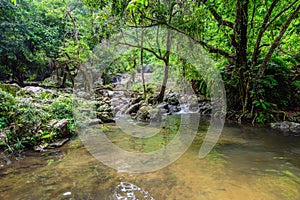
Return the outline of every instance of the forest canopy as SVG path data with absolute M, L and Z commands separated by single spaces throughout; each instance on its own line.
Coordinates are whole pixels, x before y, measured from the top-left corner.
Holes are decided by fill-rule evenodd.
M 248 0 L 147 0 L 4 0 L 0 2 L 1 13 L 0 18 L 0 80 L 4 82 L 15 82 L 22 86 L 31 81 L 42 81 L 56 73 L 55 87 L 73 87 L 74 79 L 80 70 L 84 70 L 82 66 L 97 45 L 117 32 L 122 29 L 162 26 L 186 35 L 205 48 L 216 62 L 224 81 L 228 100 L 228 116 L 242 120 L 252 120 L 263 123 L 285 117 L 287 110 L 297 111 L 299 104 L 300 81 L 299 77 L 300 59 L 300 18 L 299 14 L 300 6 L 300 0 L 287 0 L 283 1 L 275 0 L 252 1 Z M 133 70 L 136 63 L 151 62 L 164 62 L 166 74 L 173 61 L 169 59 L 168 52 L 159 59 L 141 47 L 134 52 L 121 59 L 126 60 L 128 66 L 108 64 L 99 67 L 99 72 L 104 74 L 103 78 L 108 80 L 110 76 L 121 73 L 128 73 Z M 187 65 L 183 65 L 182 73 L 192 83 L 195 91 L 205 95 L 206 91 L 199 74 L 193 70 Z M 164 95 L 164 88 L 160 88 L 158 102 Z M 144 59 L 137 60 L 140 54 Z M 146 91 L 146 84 L 141 88 Z

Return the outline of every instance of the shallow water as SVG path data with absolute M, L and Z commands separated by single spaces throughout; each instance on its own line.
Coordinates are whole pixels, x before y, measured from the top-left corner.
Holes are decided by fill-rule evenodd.
M 106 166 L 93 157 L 87 150 L 79 138 L 73 140 L 61 148 L 41 153 L 26 151 L 26 157 L 12 162 L 11 166 L 2 162 L 0 169 L 0 199 L 85 199 L 112 199 L 117 187 L 124 182 L 134 184 L 157 200 L 183 200 L 187 199 L 196 200 L 241 200 L 260 199 L 265 200 L 300 199 L 300 137 L 284 136 L 267 128 L 257 128 L 227 124 L 223 130 L 221 137 L 217 145 L 209 155 L 203 159 L 198 159 L 198 152 L 207 128 L 207 122 L 201 122 L 194 141 L 187 151 L 176 161 L 167 167 L 151 173 L 134 174 L 117 171 Z M 144 152 L 151 151 L 155 148 L 160 148 L 170 141 L 174 136 L 173 132 L 163 131 L 154 138 L 149 138 L 149 141 L 142 139 L 133 139 L 121 133 L 119 129 L 113 124 L 103 126 L 108 137 L 117 145 L 125 149 Z

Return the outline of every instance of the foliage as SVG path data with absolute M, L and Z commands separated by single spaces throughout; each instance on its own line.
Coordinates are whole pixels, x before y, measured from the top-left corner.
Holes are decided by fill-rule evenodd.
M 295 108 L 299 107 L 299 79 L 300 45 L 295 45 L 300 42 L 299 0 L 290 1 L 268 0 L 259 1 L 239 0 L 188 0 L 184 1 L 172 0 L 167 1 L 149 0 L 84 0 L 80 1 L 72 0 L 31 0 L 17 1 L 10 1 L 0 1 L 0 80 L 16 81 L 22 85 L 26 81 L 44 80 L 56 70 L 57 81 L 55 85 L 63 87 L 74 85 L 74 80 L 79 71 L 84 71 L 83 64 L 90 56 L 91 52 L 101 41 L 108 39 L 122 28 L 128 29 L 132 27 L 143 28 L 157 26 L 163 26 L 186 35 L 205 48 L 216 62 L 223 76 L 227 94 L 229 110 L 237 111 L 240 119 L 253 120 L 260 114 L 269 115 L 268 120 L 273 120 L 272 112 Z M 172 55 L 167 51 L 162 51 L 158 58 L 153 52 L 158 52 L 158 46 L 153 46 L 151 53 L 138 47 L 127 55 L 121 57 L 112 63 L 107 63 L 106 55 L 99 55 L 97 59 L 101 60 L 96 70 L 102 77 L 105 83 L 110 83 L 113 76 L 125 73 L 136 74 L 141 63 L 155 66 L 159 65 L 170 66 L 175 73 L 177 81 L 181 81 L 182 77 L 191 82 L 195 91 L 208 97 L 209 91 L 201 74 L 181 58 Z M 159 71 L 154 71 L 155 78 L 167 78 L 166 74 L 162 75 Z M 59 103 L 57 103 L 55 111 L 59 113 Z M 148 84 L 142 83 L 143 87 Z
M 21 95 L 14 97 L 10 94 L 0 89 L 0 95 L 1 99 L 0 106 L 0 133 L 4 138 L 0 137 L 1 144 L 9 151 L 13 152 L 17 151 L 20 152 L 26 147 L 31 147 L 52 142 L 61 137 L 63 137 L 63 134 L 56 131 L 53 127 L 49 126 L 49 122 L 54 119 L 60 120 L 61 119 L 68 119 L 68 132 L 72 134 L 75 132 L 75 126 L 73 118 L 73 106 L 72 95 L 62 94 L 58 96 L 49 92 L 42 92 L 33 97 L 30 95 L 24 97 L 24 93 L 17 93 Z M 26 97 L 30 99 L 30 101 L 26 100 Z

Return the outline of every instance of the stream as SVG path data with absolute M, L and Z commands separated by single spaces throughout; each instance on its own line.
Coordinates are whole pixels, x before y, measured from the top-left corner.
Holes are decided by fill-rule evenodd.
M 0 163 L 0 199 L 6 200 L 67 199 L 93 199 L 106 200 L 125 199 L 132 200 L 136 199 L 175 200 L 260 200 L 296 200 L 300 199 L 300 137 L 286 136 L 269 128 L 261 127 L 240 126 L 233 124 L 226 124 L 217 145 L 204 159 L 199 159 L 198 154 L 209 124 L 206 120 L 201 120 L 197 134 L 192 144 L 188 149 L 178 160 L 166 167 L 154 172 L 144 173 L 129 173 L 107 167 L 90 154 L 78 136 L 60 148 L 40 153 L 31 151 L 27 151 L 24 156 L 8 165 L 4 162 Z M 169 142 L 176 135 L 174 131 L 169 131 L 165 129 L 152 138 L 143 139 L 124 135 L 114 123 L 101 125 L 107 137 L 115 144 L 124 149 L 142 152 L 149 152 L 156 148 L 160 148 Z M 171 115 L 170 118 L 177 119 L 181 115 Z

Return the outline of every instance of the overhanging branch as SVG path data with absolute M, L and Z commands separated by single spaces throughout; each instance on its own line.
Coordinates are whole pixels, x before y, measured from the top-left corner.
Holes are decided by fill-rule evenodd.
M 270 60 L 272 55 L 277 47 L 278 47 L 279 43 L 286 31 L 288 27 L 291 23 L 292 21 L 297 15 L 300 9 L 300 5 L 299 4 L 296 8 L 285 23 L 282 27 L 277 37 L 271 47 L 259 69 L 258 76 L 259 77 L 261 78 L 263 76 L 264 72 L 265 71 Z
M 223 25 L 231 28 L 234 29 L 234 23 L 223 19 L 217 12 L 216 10 L 211 7 L 210 7 L 205 4 L 208 1 L 206 0 L 198 0 L 198 2 L 201 1 L 199 2 L 207 6 L 208 8 L 208 9 L 215 19 L 217 20 L 220 25 Z

